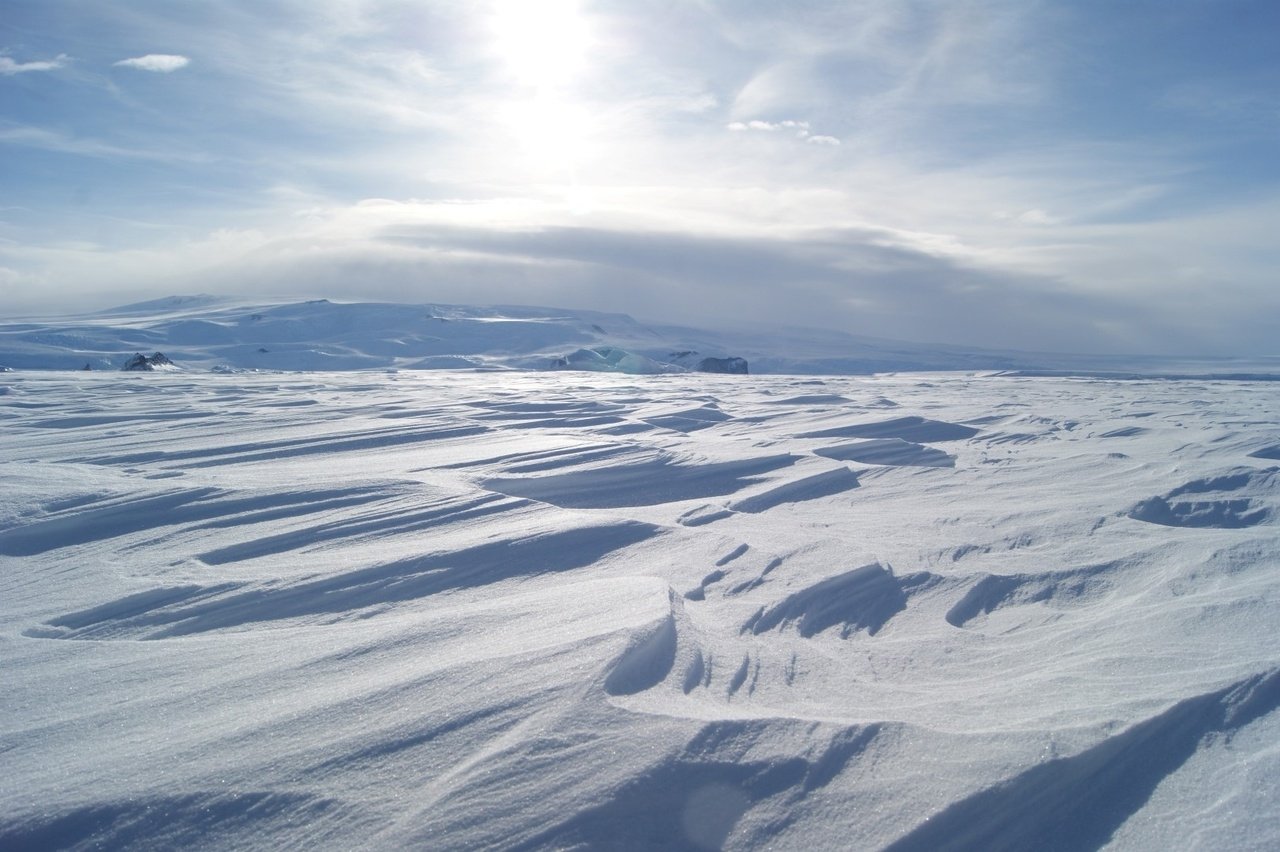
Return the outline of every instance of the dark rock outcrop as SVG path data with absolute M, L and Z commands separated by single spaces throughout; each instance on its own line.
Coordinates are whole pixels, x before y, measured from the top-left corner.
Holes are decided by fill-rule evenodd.
M 701 360 L 696 368 L 699 372 L 742 375 L 748 375 L 748 364 L 745 359 L 738 357 L 730 357 L 722 358 L 708 357 Z
M 137 353 L 128 359 L 121 369 L 125 371 L 152 371 L 165 368 L 173 368 L 177 366 L 166 356 L 162 352 L 157 352 L 150 356 Z

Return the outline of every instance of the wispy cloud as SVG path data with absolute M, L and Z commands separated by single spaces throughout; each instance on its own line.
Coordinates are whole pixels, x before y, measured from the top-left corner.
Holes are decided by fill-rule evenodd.
M 14 145 L 61 153 L 100 158 L 145 160 L 183 163 L 206 162 L 211 158 L 201 155 L 118 145 L 95 139 L 71 136 L 41 128 L 26 126 L 0 127 L 0 144 Z
M 769 121 L 754 119 L 747 121 L 733 121 L 726 125 L 727 129 L 734 132 L 740 132 L 761 131 L 770 133 L 782 131 L 790 131 L 795 137 L 814 144 L 832 146 L 838 146 L 842 143 L 839 138 L 828 135 L 816 135 L 811 133 L 809 121 L 789 119 L 778 121 Z
M 741 131 L 756 130 L 770 132 L 787 129 L 791 129 L 801 133 L 807 134 L 810 125 L 807 121 L 787 120 L 772 122 L 760 120 L 740 121 L 732 122 L 726 127 L 733 131 Z
M 41 60 L 25 62 L 18 62 L 8 56 L 0 56 L 0 75 L 8 76 L 22 73 L 51 71 L 64 67 L 71 58 L 64 54 L 60 54 L 52 60 Z
M 187 66 L 190 62 L 189 58 L 181 55 L 159 54 L 148 54 L 143 56 L 125 59 L 115 62 L 114 66 L 133 68 L 158 73 L 169 73 Z

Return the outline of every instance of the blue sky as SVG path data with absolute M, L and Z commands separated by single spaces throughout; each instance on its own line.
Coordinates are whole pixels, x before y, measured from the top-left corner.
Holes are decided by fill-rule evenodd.
M 596 308 L 695 324 L 776 322 L 922 341 L 1070 351 L 1280 355 L 1280 5 L 1272 0 L 860 0 L 832 2 L 514 0 L 437 2 L 326 0 L 6 0 L 0 19 L 0 309 L 10 314 L 102 307 L 156 295 L 202 292 Z

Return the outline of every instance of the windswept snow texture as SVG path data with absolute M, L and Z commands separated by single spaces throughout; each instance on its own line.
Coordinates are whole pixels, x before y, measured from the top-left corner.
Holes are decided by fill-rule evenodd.
M 1239 468 L 1218 475 L 1196 479 L 1175 488 L 1164 495 L 1150 498 L 1137 504 L 1128 514 L 1134 519 L 1170 526 L 1233 528 L 1252 526 L 1266 521 L 1273 513 L 1269 504 L 1280 488 L 1280 468 L 1270 467 L 1265 469 Z
M 936 579 L 927 573 L 917 574 L 900 580 L 889 570 L 878 564 L 870 564 L 819 582 L 792 594 L 773 606 L 762 608 L 742 628 L 756 634 L 794 623 L 801 637 L 809 637 L 838 625 L 840 638 L 847 638 L 858 629 L 874 635 L 894 616 L 906 608 L 909 591 L 920 586 L 926 586 Z
M 1278 382 L 1122 381 L 928 374 L 857 378 L 503 371 L 228 373 L 183 371 L 0 374 L 0 848 L 809 850 L 1280 849 L 1280 525 Z M 170 351 L 178 333 L 230 353 L 259 325 L 273 328 L 282 364 L 364 329 L 369 317 L 324 303 L 212 320 L 216 306 L 161 303 L 105 318 L 125 325 L 137 311 L 171 312 L 169 331 L 137 324 L 130 351 Z M 529 315 L 498 318 L 439 312 L 413 321 L 471 325 L 486 347 L 562 341 L 567 325 Z M 429 357 L 425 336 L 384 341 L 387 349 Z M 562 354 L 599 345 L 589 328 Z
M 954 467 L 954 457 L 939 449 L 894 438 L 863 441 L 818 449 L 816 453 L 827 458 L 877 465 L 897 466 Z

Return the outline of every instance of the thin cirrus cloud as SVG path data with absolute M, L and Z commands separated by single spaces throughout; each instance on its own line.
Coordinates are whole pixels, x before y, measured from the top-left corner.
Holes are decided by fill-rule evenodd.
M 145 146 L 113 144 L 96 139 L 76 137 L 42 128 L 20 126 L 0 127 L 0 144 L 107 160 L 135 160 L 191 164 L 208 160 L 208 155 L 165 149 L 159 146 Z
M 170 73 L 186 66 L 190 63 L 189 58 L 181 55 L 161 54 L 148 54 L 143 56 L 130 58 L 115 62 L 114 66 L 132 68 L 157 73 Z
M 18 62 L 8 56 L 0 56 L 0 75 L 7 76 L 31 72 L 43 72 L 55 70 L 64 67 L 70 59 L 67 55 L 61 54 L 51 60 L 39 60 L 24 62 Z

